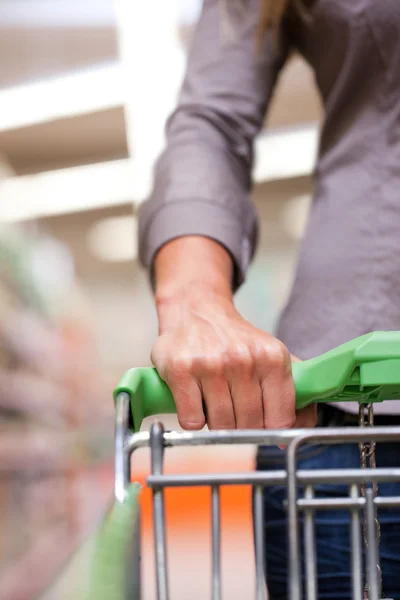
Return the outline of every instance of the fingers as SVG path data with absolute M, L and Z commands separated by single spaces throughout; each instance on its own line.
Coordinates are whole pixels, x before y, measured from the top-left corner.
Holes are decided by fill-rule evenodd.
M 168 385 L 173 395 L 175 401 L 179 423 L 182 428 L 186 430 L 199 430 L 203 428 L 206 422 L 206 418 L 204 412 L 201 388 L 192 371 L 192 362 L 189 356 L 171 357 L 169 353 L 166 353 L 163 345 L 155 343 L 151 356 L 152 361 L 162 378 Z
M 235 429 L 237 426 L 231 394 L 227 381 L 223 377 L 205 376 L 201 383 L 203 394 L 203 399 L 206 406 L 206 410 L 207 424 L 210 429 Z
M 179 423 L 182 428 L 186 430 L 200 430 L 206 425 L 206 417 L 203 408 L 202 396 L 200 388 L 198 384 L 194 378 L 187 377 L 186 379 L 177 377 L 172 373 L 166 380 L 171 390 L 176 404 Z
M 292 376 L 290 356 L 285 346 L 276 340 L 274 344 L 268 347 L 263 361 L 258 360 L 258 368 L 260 375 L 264 415 L 264 427 L 268 429 L 284 429 L 293 427 L 295 420 L 295 390 Z
M 260 382 L 257 378 L 245 374 L 239 375 L 234 377 L 230 385 L 232 400 L 235 412 L 236 422 L 237 429 L 264 429 L 264 419 L 262 393 Z
M 295 428 L 303 429 L 304 428 L 312 428 L 316 426 L 317 422 L 317 404 L 312 404 L 296 412 L 296 417 L 294 425 Z M 283 450 L 287 448 L 287 444 L 283 444 L 278 447 Z
M 295 405 L 295 391 L 292 375 L 290 354 L 284 345 L 270 336 L 251 330 L 251 335 L 243 341 L 237 341 L 238 335 L 229 338 L 226 345 L 215 349 L 215 345 L 206 344 L 206 348 L 198 347 L 193 350 L 180 343 L 183 348 L 175 356 L 171 356 L 170 348 L 174 346 L 174 338 L 165 337 L 155 344 L 152 354 L 153 363 L 170 388 L 175 400 L 180 425 L 185 429 L 193 430 L 203 428 L 206 422 L 210 429 L 277 429 L 293 427 L 296 418 Z M 309 411 L 309 420 L 312 421 L 312 415 Z M 240 334 L 244 327 L 241 323 Z

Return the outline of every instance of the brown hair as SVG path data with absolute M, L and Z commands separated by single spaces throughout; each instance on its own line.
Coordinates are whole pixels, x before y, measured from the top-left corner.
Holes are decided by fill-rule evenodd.
M 282 20 L 285 16 L 289 9 L 293 8 L 300 17 L 308 21 L 308 15 L 305 8 L 306 0 L 260 0 L 260 15 L 257 33 L 257 41 L 259 48 L 261 47 L 266 31 L 271 30 L 277 33 Z
M 293 11 L 305 21 L 309 21 L 309 15 L 306 8 L 313 0 L 259 0 L 260 11 L 256 37 L 257 49 L 261 54 L 266 32 L 271 30 L 275 37 L 276 42 L 279 38 L 279 30 L 282 21 L 288 13 Z M 232 15 L 236 13 L 236 17 L 243 16 L 246 6 L 246 0 L 220 0 L 222 33 L 224 40 L 229 42 L 230 40 L 235 39 L 235 28 L 231 20 Z
M 280 23 L 288 7 L 289 0 L 260 0 L 260 10 L 259 29 L 261 33 L 264 33 L 267 29 L 272 28 L 276 28 Z

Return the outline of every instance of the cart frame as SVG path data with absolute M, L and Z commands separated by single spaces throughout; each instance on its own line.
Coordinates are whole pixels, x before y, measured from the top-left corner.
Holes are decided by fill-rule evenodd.
M 379 558 L 376 543 L 376 510 L 385 507 L 400 507 L 400 496 L 390 497 L 374 496 L 369 487 L 364 498 L 360 493 L 360 485 L 393 481 L 400 481 L 400 468 L 300 470 L 296 467 L 299 449 L 307 444 L 321 443 L 326 444 L 400 441 L 400 427 L 372 427 L 320 428 L 308 430 L 165 432 L 160 422 L 152 425 L 150 432 L 131 433 L 129 429 L 130 395 L 123 392 L 116 397 L 115 465 L 115 497 L 117 502 L 123 503 L 131 482 L 131 456 L 138 448 L 149 447 L 151 452 L 151 473 L 147 478 L 147 485 L 152 488 L 157 592 L 157 600 L 169 600 L 168 571 L 165 525 L 164 490 L 171 487 L 210 486 L 211 494 L 212 564 L 212 600 L 221 600 L 220 548 L 220 486 L 233 485 L 252 485 L 254 490 L 254 514 L 256 582 L 256 600 L 265 600 L 263 514 L 263 488 L 272 485 L 285 485 L 287 490 L 287 504 L 289 543 L 289 600 L 318 600 L 314 514 L 316 510 L 346 509 L 351 515 L 350 523 L 352 588 L 352 600 L 359 600 L 364 597 L 361 521 L 361 514 L 365 509 L 367 521 L 367 538 L 366 567 L 368 574 L 370 600 L 380 600 L 380 586 L 378 572 Z M 185 475 L 168 475 L 163 472 L 164 453 L 166 448 L 176 446 L 227 445 L 226 444 L 287 445 L 286 468 L 280 471 Z M 349 498 L 314 498 L 314 485 L 322 483 L 335 483 L 349 484 Z M 303 595 L 301 576 L 301 557 L 299 519 L 300 512 L 304 512 L 304 541 L 306 556 L 306 588 Z M 299 498 L 298 485 L 304 486 L 304 496 Z M 134 555 L 139 556 L 138 545 Z M 138 576 L 137 565 L 134 572 Z

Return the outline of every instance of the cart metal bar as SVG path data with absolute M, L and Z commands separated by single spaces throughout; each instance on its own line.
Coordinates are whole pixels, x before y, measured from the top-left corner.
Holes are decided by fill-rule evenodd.
M 311 508 L 315 510 L 334 510 L 339 509 L 348 510 L 357 508 L 360 509 L 365 507 L 366 503 L 365 499 L 361 497 L 357 498 L 340 498 L 306 499 L 301 498 L 297 500 L 298 508 L 303 511 Z M 400 507 L 400 497 L 378 497 L 374 499 L 374 506 L 381 508 L 391 508 Z M 324 481 L 327 484 L 331 483 L 328 478 Z
M 232 473 L 187 475 L 187 474 L 155 476 L 149 476 L 147 479 L 147 484 L 150 488 L 161 484 L 170 487 L 197 487 L 213 485 L 275 485 L 284 484 L 286 480 L 286 475 L 284 471 L 276 471 L 278 472 L 254 473 L 244 473 L 236 474 Z
M 128 429 L 130 405 L 130 397 L 126 392 L 121 392 L 118 396 L 116 400 L 115 433 L 115 497 L 117 501 L 122 502 L 124 501 L 130 481 L 130 453 L 127 449 Z
M 342 432 L 335 429 L 317 429 L 302 432 L 289 443 L 286 458 L 287 480 L 288 515 L 289 568 L 290 594 L 291 600 L 301 600 L 302 593 L 301 582 L 301 573 L 298 513 L 301 502 L 314 502 L 313 500 L 297 499 L 297 487 L 300 483 L 299 476 L 300 471 L 297 471 L 297 461 L 300 448 L 304 445 L 319 442 L 326 444 L 336 443 L 345 441 L 350 442 L 359 442 L 365 440 L 382 441 L 400 440 L 399 428 L 394 427 L 376 427 L 369 429 L 345 428 Z M 386 474 L 380 472 L 381 476 L 389 477 L 386 481 L 399 479 L 399 469 L 385 469 Z M 331 469 L 325 475 L 325 483 L 332 483 L 335 476 L 335 471 L 331 474 Z M 354 471 L 353 483 L 362 481 L 358 470 Z M 346 483 L 347 470 L 343 470 L 339 479 L 342 483 Z M 367 475 L 376 474 L 380 469 L 366 470 Z M 338 499 L 337 508 L 343 499 Z M 372 498 L 372 506 L 374 509 L 374 502 Z M 382 499 L 379 506 L 383 506 Z M 339 471 L 336 469 L 336 478 Z M 378 475 L 376 480 L 381 481 Z M 363 438 L 366 433 L 367 437 Z M 323 504 L 327 504 L 326 500 Z
M 254 490 L 254 518 L 255 540 L 255 555 L 256 577 L 256 600 L 264 600 L 265 596 L 264 561 L 264 517 L 263 494 L 263 487 L 258 485 Z
M 228 444 L 243 445 L 265 445 L 272 446 L 289 444 L 296 440 L 297 444 L 313 443 L 336 444 L 344 441 L 351 442 L 374 441 L 379 442 L 400 440 L 399 427 L 383 427 L 366 428 L 352 427 L 347 427 L 340 431 L 336 428 L 313 429 L 309 430 L 301 429 L 286 430 L 228 431 L 177 432 L 171 431 L 164 433 L 164 446 L 230 445 Z M 139 448 L 149 446 L 150 433 L 145 432 L 131 434 L 128 438 L 127 443 L 128 452 L 132 452 Z
M 156 476 L 152 475 L 148 477 L 147 482 L 149 487 L 157 486 L 161 484 L 170 487 L 178 487 L 220 485 L 278 485 L 285 484 L 287 479 L 285 470 L 268 472 L 222 473 L 218 474 L 214 473 L 193 475 L 189 474 L 169 475 Z M 394 469 L 376 469 L 372 470 L 352 469 L 343 469 L 315 470 L 297 470 L 297 482 L 301 484 L 335 483 L 351 484 L 355 482 L 360 483 L 367 483 L 375 481 L 384 482 L 396 481 L 400 479 L 400 468 Z
M 297 470 L 297 481 L 301 484 L 312 484 L 327 483 L 328 480 L 330 484 L 341 483 L 339 484 L 366 483 L 371 483 L 375 481 L 386 482 L 397 481 L 400 477 L 400 468 L 374 468 L 373 470 L 365 469 L 342 469 L 338 469 L 320 470 Z
M 300 558 L 300 545 L 298 515 L 297 492 L 296 469 L 296 453 L 298 445 L 297 442 L 304 438 L 300 437 L 293 440 L 288 448 L 286 459 L 287 478 L 288 524 L 288 542 L 289 552 L 288 556 L 289 562 L 289 582 L 290 596 L 291 600 L 301 600 L 302 594 L 301 569 Z M 307 437 L 305 433 L 303 437 Z
M 282 485 L 287 489 L 289 574 L 290 600 L 302 600 L 303 593 L 299 514 L 304 512 L 304 544 L 306 552 L 306 584 L 305 597 L 309 600 L 318 599 L 317 574 L 317 559 L 315 543 L 315 511 L 344 509 L 350 513 L 350 536 L 352 551 L 351 563 L 353 600 L 360 600 L 363 595 L 363 560 L 361 540 L 361 511 L 365 509 L 367 514 L 372 514 L 373 522 L 368 531 L 375 543 L 375 517 L 377 509 L 385 507 L 400 507 L 400 497 L 362 497 L 358 487 L 364 483 L 400 481 L 400 468 L 304 470 L 297 468 L 297 461 L 302 458 L 301 447 L 315 448 L 319 444 L 336 444 L 344 442 L 384 442 L 400 440 L 400 427 L 375 427 L 371 429 L 355 427 L 304 430 L 188 432 L 165 432 L 160 424 L 154 424 L 149 433 L 145 432 L 132 434 L 128 433 L 129 399 L 125 393 L 117 395 L 116 454 L 116 482 L 115 491 L 117 500 L 124 498 L 130 479 L 129 467 L 131 454 L 139 448 L 151 446 L 152 473 L 147 479 L 147 484 L 153 491 L 153 504 L 157 594 L 158 600 L 169 600 L 164 497 L 164 490 L 170 487 L 209 486 L 211 491 L 212 577 L 212 600 L 222 600 L 221 573 L 221 518 L 220 487 L 227 485 L 252 485 L 254 492 L 254 529 L 256 580 L 256 600 L 264 600 L 266 592 L 265 577 L 265 551 L 264 504 L 263 500 L 264 488 L 273 485 Z M 163 473 L 164 448 L 177 447 L 237 444 L 274 446 L 287 444 L 286 463 L 281 470 L 257 472 L 185 475 L 179 474 L 171 475 Z M 322 483 L 328 485 L 338 483 L 350 486 L 348 497 L 316 498 L 315 486 Z M 370 544 L 366 558 L 370 571 L 376 579 L 378 555 L 376 545 Z M 373 590 L 374 582 L 371 578 L 370 600 L 380 600 L 379 581 L 376 594 Z M 304 487 L 304 496 L 299 498 L 299 489 Z
M 357 506 L 354 506 L 351 511 L 351 546 L 352 550 L 351 557 L 352 581 L 352 600 L 359 600 L 363 597 L 362 578 L 362 574 L 363 570 L 362 559 L 361 533 L 360 524 L 360 515 L 358 503 L 360 499 L 359 494 L 359 489 L 357 484 L 350 485 L 350 494 L 351 500 L 357 502 Z
M 370 488 L 366 490 L 366 502 L 367 524 L 367 540 L 368 544 L 367 549 L 367 568 L 369 591 L 369 600 L 379 600 L 381 597 L 379 581 L 378 576 L 378 572 L 376 567 L 378 563 L 378 556 L 376 544 L 376 528 L 375 511 L 373 499 L 373 490 Z
M 220 491 L 219 486 L 214 485 L 211 492 L 212 510 L 212 600 L 221 600 L 221 551 L 220 528 Z
M 317 600 L 318 593 L 317 590 L 317 576 L 316 559 L 315 536 L 314 509 L 309 506 L 305 507 L 304 528 L 305 554 L 307 556 L 306 567 L 306 578 L 307 600 Z M 308 500 L 312 500 L 314 496 L 314 490 L 312 485 L 308 484 L 305 489 L 305 498 Z
M 169 600 L 168 572 L 167 565 L 167 553 L 165 523 L 164 486 L 153 487 L 153 504 L 154 526 L 155 550 L 157 589 L 157 596 L 158 600 Z M 151 460 L 151 464 L 152 474 L 161 475 L 163 470 L 164 448 L 163 438 L 164 434 L 163 427 L 159 422 L 152 426 L 150 434 Z

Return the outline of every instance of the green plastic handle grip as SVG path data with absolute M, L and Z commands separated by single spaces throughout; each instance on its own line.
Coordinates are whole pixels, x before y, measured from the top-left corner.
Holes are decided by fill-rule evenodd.
M 374 332 L 355 339 L 313 359 L 292 364 L 292 369 L 296 393 L 296 408 L 301 409 L 312 403 L 354 401 L 365 403 L 387 400 L 400 399 L 400 332 Z M 138 431 L 144 418 L 154 415 L 176 413 L 176 407 L 171 391 L 154 368 L 136 368 L 126 371 L 114 392 L 114 399 L 121 391 L 129 394 L 131 401 L 131 424 L 134 430 Z

